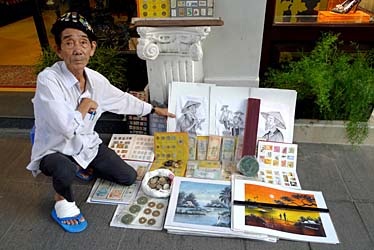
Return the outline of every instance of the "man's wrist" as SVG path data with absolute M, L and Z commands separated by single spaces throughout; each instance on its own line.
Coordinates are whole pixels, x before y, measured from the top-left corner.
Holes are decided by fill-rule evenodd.
M 153 105 L 150 113 L 150 114 L 154 114 L 155 112 L 156 111 L 154 106 Z

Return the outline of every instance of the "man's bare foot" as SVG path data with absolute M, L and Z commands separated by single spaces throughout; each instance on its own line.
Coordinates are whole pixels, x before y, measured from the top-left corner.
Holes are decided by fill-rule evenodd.
M 62 223 L 69 225 L 75 225 L 79 223 L 77 220 L 64 220 Z M 56 193 L 55 196 L 55 200 L 56 202 L 62 200 L 66 199 L 62 196 Z M 80 222 L 86 221 L 85 220 L 85 218 L 83 216 L 80 218 Z
M 78 177 L 83 180 L 88 181 L 92 179 L 93 173 L 93 168 L 89 167 L 85 169 L 84 169 L 78 166 L 77 173 L 77 177 Z

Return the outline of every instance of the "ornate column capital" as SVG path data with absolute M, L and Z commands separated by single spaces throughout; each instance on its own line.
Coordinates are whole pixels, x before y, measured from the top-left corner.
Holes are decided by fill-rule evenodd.
M 205 39 L 210 32 L 211 28 L 206 26 L 197 26 L 195 27 L 138 27 L 137 30 L 140 36 L 139 41 L 138 39 L 137 53 L 140 58 L 144 60 L 155 60 L 159 55 L 178 56 L 189 57 L 194 61 L 200 61 L 204 55 L 201 46 L 201 41 Z

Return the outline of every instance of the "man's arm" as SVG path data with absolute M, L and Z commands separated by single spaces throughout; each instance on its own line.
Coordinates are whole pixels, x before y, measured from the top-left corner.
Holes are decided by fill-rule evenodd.
M 171 118 L 175 118 L 176 116 L 175 114 L 168 112 L 168 109 L 166 108 L 154 107 L 153 110 L 154 108 L 154 113 L 160 116 L 170 117 Z

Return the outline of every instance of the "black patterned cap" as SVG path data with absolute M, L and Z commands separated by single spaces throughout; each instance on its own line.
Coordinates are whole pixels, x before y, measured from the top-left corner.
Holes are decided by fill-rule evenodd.
M 68 28 L 72 28 L 80 30 L 87 34 L 89 38 L 93 41 L 96 41 L 97 39 L 91 26 L 88 22 L 83 16 L 76 12 L 68 12 L 64 14 L 59 18 L 57 20 L 53 25 L 51 31 L 55 36 L 59 36 L 64 29 Z

